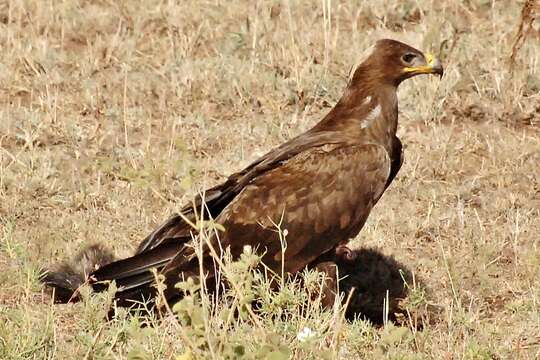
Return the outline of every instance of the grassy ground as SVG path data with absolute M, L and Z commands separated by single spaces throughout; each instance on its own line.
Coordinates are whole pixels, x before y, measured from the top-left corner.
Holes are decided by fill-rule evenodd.
M 540 242 L 540 94 L 540 43 L 534 33 L 528 33 L 512 67 L 508 61 L 520 22 L 521 3 L 517 1 L 288 1 L 205 1 L 191 2 L 156 1 L 11 0 L 0 3 L 0 358 L 76 358 L 185 359 L 203 357 L 285 358 L 532 359 L 540 356 Z M 413 327 L 374 328 L 364 321 L 342 322 L 339 311 L 321 312 L 295 284 L 265 300 L 269 315 L 230 317 L 225 306 L 204 304 L 205 300 L 193 296 L 179 308 L 184 327 L 170 317 L 151 327 L 140 327 L 142 318 L 121 313 L 114 322 L 102 321 L 108 305 L 108 295 L 89 296 L 83 303 L 53 307 L 37 281 L 40 266 L 67 259 L 88 243 L 104 243 L 122 257 L 132 252 L 139 240 L 198 190 L 220 181 L 274 146 L 309 128 L 335 103 L 344 88 L 348 74 L 374 40 L 383 36 L 395 38 L 440 54 L 447 69 L 444 79 L 421 77 L 401 85 L 399 135 L 405 145 L 405 162 L 400 174 L 379 203 L 354 245 L 377 247 L 409 266 L 427 285 L 429 294 L 414 301 L 442 309 L 420 332 Z M 301 342 L 296 335 L 308 326 L 314 334 Z

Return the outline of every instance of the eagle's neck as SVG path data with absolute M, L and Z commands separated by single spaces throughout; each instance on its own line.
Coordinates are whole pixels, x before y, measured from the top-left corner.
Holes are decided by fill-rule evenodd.
M 360 116 L 361 126 L 364 126 L 364 130 L 367 136 L 386 146 L 389 150 L 393 147 L 392 143 L 396 135 L 398 118 L 398 105 L 397 92 L 395 87 L 380 87 L 372 96 L 371 104 L 368 106 L 369 111 L 363 120 Z
M 355 79 L 349 85 L 341 99 L 316 128 L 345 132 L 356 137 L 359 142 L 375 142 L 384 146 L 391 152 L 397 128 L 398 111 L 397 92 L 397 85 L 376 81 L 381 79 L 365 79 L 365 81 L 359 81 Z

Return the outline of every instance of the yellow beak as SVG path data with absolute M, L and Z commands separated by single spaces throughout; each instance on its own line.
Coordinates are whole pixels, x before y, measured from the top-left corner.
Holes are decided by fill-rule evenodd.
M 432 54 L 428 53 L 424 55 L 426 62 L 422 64 L 418 64 L 417 66 L 407 67 L 404 68 L 404 71 L 415 75 L 418 74 L 438 74 L 441 78 L 443 75 L 443 68 L 441 63 L 439 59 Z

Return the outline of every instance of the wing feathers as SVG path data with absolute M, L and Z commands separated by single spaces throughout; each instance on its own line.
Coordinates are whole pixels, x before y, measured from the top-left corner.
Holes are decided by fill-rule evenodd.
M 350 136 L 332 131 L 308 131 L 276 148 L 257 160 L 241 171 L 233 174 L 224 183 L 206 191 L 204 195 L 204 202 L 208 212 L 203 215 L 205 220 L 210 216 L 214 218 L 218 217 L 221 212 L 248 184 L 258 177 L 274 169 L 279 168 L 281 164 L 299 156 L 305 156 L 306 150 L 310 149 L 338 144 L 347 144 L 351 142 Z M 180 234 L 187 236 L 191 228 L 176 214 L 146 238 L 139 246 L 136 252 L 138 254 L 143 253 L 157 246 L 171 237 L 176 237 Z M 188 219 L 195 219 L 194 214 L 200 212 L 203 200 L 202 196 L 197 196 L 193 202 L 185 206 L 181 211 Z M 309 194 L 310 189 L 305 187 L 304 194 Z M 291 179 L 295 179 L 296 174 L 289 174 Z
M 285 260 L 285 271 L 294 272 L 304 267 L 321 254 L 354 236 L 359 232 L 373 206 L 381 196 L 389 179 L 391 164 L 390 157 L 384 147 L 374 144 L 350 145 L 342 138 L 340 143 L 335 140 L 329 145 L 326 134 L 312 141 L 296 140 L 305 148 L 285 144 L 242 172 L 234 174 L 225 183 L 210 190 L 207 216 L 217 216 L 217 222 L 223 224 L 226 230 L 220 239 L 211 238 L 216 248 L 229 246 L 233 256 L 239 256 L 246 244 L 265 252 L 263 260 L 267 266 L 277 271 L 281 268 L 282 246 L 276 224 L 283 230 L 287 229 Z M 191 228 L 178 216 L 174 216 L 145 240 L 134 257 L 110 264 L 92 274 L 98 281 L 115 280 L 120 288 L 119 299 L 138 294 L 150 294 L 149 285 L 154 281 L 149 269 L 158 268 L 166 277 L 166 285 L 174 285 L 182 274 L 198 272 L 198 262 L 190 256 L 182 254 L 186 242 L 191 239 Z M 193 216 L 193 207 L 187 206 L 182 213 Z M 204 263 L 210 263 L 210 256 L 206 253 Z M 166 296 L 173 296 L 173 290 L 168 290 Z M 292 153 L 287 153 L 288 146 L 292 146 Z
M 372 207 L 382 194 L 390 174 L 390 157 L 382 146 L 372 144 L 355 146 L 335 146 L 311 149 L 302 154 L 301 158 L 293 158 L 286 163 L 255 178 L 231 203 L 217 219 L 227 230 L 220 241 L 222 247 L 231 246 L 231 250 L 241 251 L 243 245 L 262 246 L 267 250 L 266 259 L 280 259 L 281 245 L 274 224 L 280 224 L 281 230 L 287 229 L 288 242 L 286 253 L 286 269 L 293 272 L 309 263 L 312 259 L 310 254 L 316 255 L 328 250 L 357 233 L 363 225 Z M 294 178 L 290 179 L 287 174 L 295 174 Z M 310 192 L 305 192 L 304 188 L 309 188 Z
M 169 242 L 141 254 L 111 263 L 100 268 L 91 274 L 91 278 L 98 282 L 114 280 L 118 282 L 123 279 L 126 286 L 130 283 L 127 279 L 143 274 L 150 274 L 150 269 L 155 268 L 160 269 L 172 259 L 185 245 L 181 242 Z

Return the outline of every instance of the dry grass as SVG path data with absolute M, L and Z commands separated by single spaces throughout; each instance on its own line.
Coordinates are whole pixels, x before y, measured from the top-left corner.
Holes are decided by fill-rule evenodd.
M 236 358 L 244 347 L 245 357 L 302 358 L 363 358 L 532 359 L 540 356 L 540 243 L 540 136 L 540 45 L 533 35 L 521 41 L 511 69 L 509 59 L 520 22 L 521 4 L 515 1 L 367 1 L 360 4 L 348 1 L 252 1 L 147 2 L 10 0 L 0 4 L 0 285 L 0 358 L 173 358 L 192 348 L 196 356 Z M 428 302 L 444 309 L 424 330 L 375 329 L 365 322 L 343 323 L 331 312 L 293 310 L 303 295 L 295 288 L 268 302 L 291 312 L 289 316 L 259 317 L 260 327 L 248 318 L 219 323 L 223 309 L 201 314 L 201 326 L 180 326 L 170 318 L 155 327 L 139 328 L 140 317 L 121 316 L 110 324 L 103 321 L 108 296 L 102 294 L 75 305 L 51 306 L 36 280 L 39 267 L 69 257 L 84 245 L 97 242 L 108 244 L 120 256 L 129 254 L 143 236 L 201 188 L 217 182 L 276 145 L 313 125 L 339 97 L 351 68 L 377 37 L 390 36 L 442 54 L 447 70 L 444 80 L 416 78 L 400 88 L 400 135 L 406 148 L 405 165 L 354 244 L 377 246 L 412 268 L 430 287 Z M 304 325 L 315 329 L 317 338 L 301 343 L 294 336 Z M 196 318 L 200 299 L 194 298 L 195 307 L 186 312 Z M 537 29 L 539 20 L 531 20 L 530 28 Z

